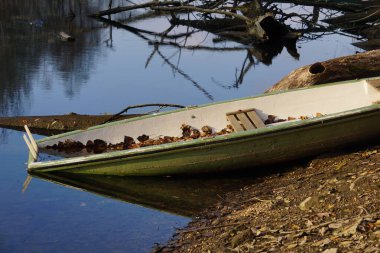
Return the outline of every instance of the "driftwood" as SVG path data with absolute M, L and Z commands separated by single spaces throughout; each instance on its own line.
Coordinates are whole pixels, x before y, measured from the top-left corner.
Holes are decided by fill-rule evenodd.
M 72 113 L 73 114 L 62 115 L 40 116 L 29 116 L 7 117 L 0 117 L 0 127 L 3 128 L 12 129 L 22 131 L 24 131 L 23 125 L 28 125 L 32 133 L 44 135 L 51 135 L 81 129 L 85 129 L 92 126 L 98 125 L 109 119 L 113 115 L 83 115 Z M 117 119 L 124 119 L 139 116 L 142 114 L 130 114 L 128 115 L 122 115 Z
M 380 50 L 374 50 L 363 53 L 332 59 L 327 61 L 314 63 L 314 64 L 302 67 L 295 70 L 281 80 L 266 92 L 305 87 L 315 85 L 332 82 L 361 78 L 371 77 L 380 75 Z

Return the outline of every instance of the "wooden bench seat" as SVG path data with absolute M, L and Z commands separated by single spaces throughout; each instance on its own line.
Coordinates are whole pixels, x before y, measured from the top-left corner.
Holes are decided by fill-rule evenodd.
M 244 110 L 240 110 L 235 112 L 231 112 L 226 114 L 228 120 L 236 132 L 237 131 L 244 131 L 258 128 L 262 128 L 266 126 L 265 125 L 254 109 L 248 109 Z

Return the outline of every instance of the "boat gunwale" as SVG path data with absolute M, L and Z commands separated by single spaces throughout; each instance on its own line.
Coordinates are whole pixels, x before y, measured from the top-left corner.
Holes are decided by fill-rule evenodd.
M 307 127 L 341 120 L 359 115 L 369 114 L 380 111 L 380 104 L 374 104 L 369 106 L 357 108 L 355 109 L 327 115 L 323 116 L 283 123 L 273 126 L 245 131 L 232 133 L 225 135 L 221 135 L 205 138 L 201 138 L 193 140 L 163 144 L 135 149 L 108 152 L 106 153 L 70 158 L 66 158 L 58 160 L 50 161 L 32 162 L 29 158 L 28 170 L 41 172 L 46 171 L 55 171 L 64 166 L 73 166 L 83 164 L 90 164 L 96 162 L 104 162 L 119 159 L 125 159 L 147 155 L 173 151 L 174 150 L 181 150 L 203 146 L 207 145 L 207 146 L 242 140 L 246 140 L 258 137 L 280 133 L 284 131 Z

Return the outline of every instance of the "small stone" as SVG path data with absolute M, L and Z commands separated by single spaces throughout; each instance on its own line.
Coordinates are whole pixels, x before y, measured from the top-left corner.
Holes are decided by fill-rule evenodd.
M 256 228 L 251 228 L 251 230 L 252 234 L 256 235 L 258 231 Z
M 135 142 L 133 138 L 129 136 L 124 136 L 123 147 L 125 149 L 126 149 L 130 148 L 132 144 L 135 144 Z M 141 137 L 140 135 L 139 137 Z M 149 140 L 149 137 L 148 138 Z
M 196 139 L 200 137 L 201 137 L 201 135 L 200 131 L 196 129 L 192 129 L 192 133 L 190 137 L 194 139 Z
M 319 234 L 323 236 L 324 236 L 326 232 L 328 229 L 327 227 L 323 227 L 319 229 Z
M 331 184 L 336 184 L 340 181 L 335 177 L 331 179 L 328 179 L 326 182 L 326 183 Z
M 299 245 L 304 245 L 307 241 L 308 237 L 306 236 L 304 236 L 299 243 Z
M 342 161 L 337 164 L 336 163 L 336 167 L 335 165 L 336 170 L 340 170 L 342 168 L 346 165 L 347 165 L 347 161 Z
M 93 151 L 95 154 L 104 153 L 102 152 L 106 151 L 107 147 L 107 143 L 104 141 L 100 139 L 95 139 L 93 143 L 94 143 L 93 150 Z
M 298 244 L 296 243 L 291 244 L 287 245 L 287 249 L 292 249 L 298 246 Z
M 300 228 L 298 225 L 294 224 L 290 227 L 294 230 L 299 230 Z
M 380 248 L 372 246 L 367 247 L 364 251 L 364 253 L 372 253 L 376 252 L 376 253 L 380 252 Z
M 380 240 L 380 231 L 375 231 L 373 234 L 374 237 Z
M 317 215 L 319 218 L 323 218 L 331 216 L 330 215 L 330 213 L 317 213 Z
M 313 226 L 313 225 L 312 221 L 308 220 L 306 222 L 306 226 L 309 227 Z
M 252 235 L 252 233 L 250 229 L 247 229 L 239 233 L 232 238 L 231 241 L 231 246 L 234 248 L 240 245 L 246 241 L 249 240 Z
M 353 224 L 348 226 L 344 228 L 342 232 L 340 234 L 344 236 L 351 236 L 355 234 L 356 234 L 358 226 L 359 226 L 363 219 L 362 218 L 358 218 Z
M 344 241 L 339 244 L 343 247 L 347 247 L 351 246 L 352 242 L 353 241 Z
M 314 196 L 313 197 L 309 197 L 304 200 L 304 201 L 299 204 L 299 208 L 304 211 L 308 210 L 314 206 L 318 203 L 318 198 Z
M 321 240 L 316 242 L 312 244 L 312 246 L 319 247 L 324 247 L 324 246 L 329 244 L 330 242 L 331 244 L 331 240 L 328 238 Z
M 191 131 L 192 127 L 186 124 L 182 124 L 181 128 L 182 132 L 182 136 L 185 137 L 189 137 L 191 135 Z
M 337 253 L 338 251 L 338 249 L 336 248 L 329 248 L 331 249 L 327 249 L 322 252 L 323 253 Z
M 341 223 L 332 223 L 327 226 L 332 229 L 337 229 L 342 227 L 344 225 Z
M 144 134 L 142 135 L 137 137 L 137 139 L 139 142 L 143 142 L 149 139 L 149 136 L 148 136 Z

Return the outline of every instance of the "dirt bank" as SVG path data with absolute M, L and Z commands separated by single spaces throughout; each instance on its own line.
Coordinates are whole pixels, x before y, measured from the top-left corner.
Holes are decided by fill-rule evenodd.
M 27 116 L 5 117 L 0 117 L 0 127 L 5 128 L 17 130 L 24 131 L 24 125 L 28 125 L 32 133 L 44 135 L 51 135 L 81 129 L 85 129 L 89 127 L 101 124 L 112 117 L 112 115 L 84 115 L 73 113 L 62 115 L 36 116 Z M 141 114 L 130 114 L 128 115 L 121 115 L 119 119 L 125 119 L 138 116 L 141 116 Z
M 372 145 L 353 150 L 346 150 L 339 153 L 330 153 L 308 161 L 303 165 L 297 165 L 284 172 L 279 172 L 259 179 L 257 183 L 239 191 L 230 193 L 217 205 L 209 208 L 191 221 L 186 228 L 180 230 L 167 245 L 155 248 L 153 252 L 323 252 L 327 253 L 340 252 L 380 252 L 380 147 Z

